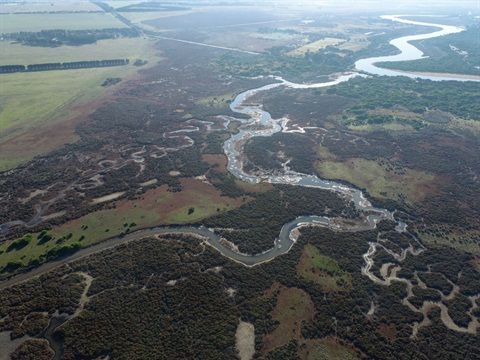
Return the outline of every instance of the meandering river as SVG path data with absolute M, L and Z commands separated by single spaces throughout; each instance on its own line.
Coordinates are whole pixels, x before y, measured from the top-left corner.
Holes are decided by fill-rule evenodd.
M 459 81 L 480 81 L 478 78 L 465 76 L 442 76 L 441 74 L 435 75 L 425 75 L 387 69 L 375 66 L 376 63 L 385 62 L 408 61 L 417 60 L 425 58 L 423 52 L 409 42 L 413 41 L 422 40 L 461 32 L 466 30 L 460 27 L 414 21 L 400 18 L 401 15 L 385 15 L 380 18 L 407 24 L 439 28 L 440 30 L 430 33 L 402 37 L 390 41 L 390 44 L 398 48 L 401 52 L 396 55 L 369 58 L 358 60 L 355 64 L 355 69 L 376 75 L 393 76 L 406 76 L 412 78 L 426 79 L 436 81 L 450 80 Z
M 243 254 L 235 250 L 235 246 L 229 246 L 227 241 L 219 236 L 214 230 L 203 227 L 182 226 L 178 227 L 160 227 L 137 231 L 120 238 L 113 238 L 102 243 L 83 249 L 69 257 L 45 264 L 30 272 L 0 283 L 0 289 L 46 272 L 59 265 L 94 253 L 123 242 L 147 236 L 171 233 L 184 233 L 195 234 L 204 238 L 207 243 L 219 251 L 222 255 L 247 266 L 254 266 L 271 260 L 289 251 L 296 240 L 296 229 L 305 226 L 322 226 L 337 231 L 361 231 L 374 228 L 377 222 L 383 219 L 395 220 L 394 213 L 386 209 L 373 207 L 360 190 L 337 182 L 324 180 L 312 175 L 295 172 L 286 168 L 283 175 L 275 175 L 266 173 L 259 176 L 248 173 L 244 169 L 243 147 L 248 140 L 257 136 L 269 136 L 285 130 L 281 119 L 272 119 L 271 115 L 263 109 L 261 104 L 252 105 L 247 103 L 253 95 L 280 87 L 299 89 L 319 88 L 333 86 L 357 76 L 366 76 L 356 73 L 346 73 L 333 77 L 330 82 L 310 84 L 296 84 L 279 77 L 271 77 L 275 83 L 246 91 L 238 95 L 231 104 L 231 110 L 237 113 L 250 116 L 247 120 L 238 119 L 243 123 L 239 132 L 226 141 L 223 148 L 228 158 L 228 170 L 241 180 L 254 184 L 261 181 L 276 184 L 286 184 L 319 188 L 336 192 L 350 199 L 358 210 L 364 213 L 364 222 L 351 225 L 345 225 L 326 217 L 314 216 L 303 216 L 293 220 L 284 225 L 270 250 L 259 254 Z M 356 68 L 365 72 L 381 75 L 418 77 L 433 80 L 450 80 L 465 81 L 465 78 L 446 78 L 439 76 L 419 76 L 415 74 L 407 74 L 379 68 L 373 65 L 378 62 L 422 59 L 423 53 L 408 42 L 414 40 L 424 39 L 459 32 L 463 30 L 457 27 L 404 20 L 396 16 L 384 16 L 383 18 L 410 24 L 437 27 L 441 30 L 426 34 L 403 37 L 390 42 L 400 50 L 401 54 L 384 57 L 375 57 L 357 61 Z M 407 225 L 397 220 L 397 231 L 406 232 Z M 252 129 L 252 124 L 261 125 L 257 129 Z M 412 242 L 418 242 L 412 235 Z

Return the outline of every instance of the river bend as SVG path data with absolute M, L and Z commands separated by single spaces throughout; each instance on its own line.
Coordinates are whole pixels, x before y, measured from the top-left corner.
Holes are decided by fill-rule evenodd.
M 295 172 L 286 168 L 282 175 L 265 173 L 261 175 L 248 174 L 244 169 L 243 147 L 248 140 L 257 136 L 270 136 L 278 132 L 286 131 L 285 119 L 272 119 L 270 113 L 264 111 L 261 104 L 249 105 L 248 101 L 253 95 L 280 87 L 296 89 L 307 89 L 333 86 L 357 76 L 366 76 L 352 72 L 332 76 L 331 80 L 325 83 L 299 84 L 290 82 L 280 77 L 270 77 L 274 83 L 246 91 L 238 95 L 230 106 L 233 112 L 249 116 L 249 119 L 238 119 L 242 124 L 239 132 L 226 140 L 223 147 L 228 159 L 228 170 L 238 178 L 249 183 L 269 182 L 273 184 L 285 184 L 312 187 L 333 191 L 349 198 L 364 215 L 364 223 L 351 225 L 339 225 L 338 219 L 316 216 L 303 216 L 286 223 L 282 228 L 271 249 L 262 253 L 253 255 L 240 253 L 227 240 L 220 237 L 214 230 L 203 227 L 184 226 L 174 227 L 159 227 L 133 232 L 123 237 L 117 237 L 81 250 L 69 257 L 45 264 L 30 272 L 0 283 L 0 289 L 44 273 L 59 265 L 91 254 L 121 243 L 142 237 L 174 233 L 196 234 L 225 256 L 246 266 L 254 266 L 271 260 L 289 251 L 295 242 L 298 234 L 297 229 L 306 226 L 321 226 L 336 231 L 362 231 L 375 228 L 377 222 L 383 219 L 395 220 L 394 213 L 386 209 L 373 207 L 360 190 L 337 182 L 324 180 L 312 175 Z M 410 24 L 436 27 L 442 29 L 431 33 L 399 38 L 389 42 L 400 49 L 401 53 L 393 56 L 368 58 L 357 61 L 355 65 L 358 70 L 379 75 L 396 76 L 400 75 L 433 80 L 446 80 L 467 81 L 463 78 L 449 78 L 438 76 L 423 76 L 379 68 L 373 64 L 377 62 L 415 60 L 423 57 L 423 53 L 408 42 L 459 32 L 463 30 L 457 27 L 419 22 L 402 19 L 397 16 L 383 16 L 382 18 Z M 397 221 L 397 231 L 408 233 L 406 223 Z M 411 245 L 423 247 L 412 234 Z M 261 125 L 258 130 L 252 129 L 251 124 Z

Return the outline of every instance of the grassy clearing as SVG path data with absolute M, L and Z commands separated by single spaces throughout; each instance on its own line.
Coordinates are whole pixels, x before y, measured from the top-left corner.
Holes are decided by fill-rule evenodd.
M 319 50 L 331 45 L 335 45 L 345 41 L 344 39 L 334 38 L 330 38 L 329 37 L 310 43 L 291 51 L 286 54 L 293 57 L 304 57 L 307 52 L 311 52 L 313 53 Z
M 56 242 L 63 236 L 72 233 L 72 237 L 61 244 L 70 244 L 80 241 L 84 247 L 108 238 L 119 235 L 130 227 L 128 226 L 124 227 L 125 222 L 129 225 L 133 222 L 139 224 L 143 224 L 155 221 L 155 214 L 141 209 L 133 209 L 127 214 L 119 214 L 114 211 L 99 211 L 85 216 L 77 220 L 69 222 L 62 226 L 55 228 L 49 232 L 55 237 L 42 245 L 37 238 L 39 233 L 32 233 L 33 240 L 28 245 L 21 249 L 6 252 L 12 241 L 0 245 L 0 252 L 5 251 L 0 254 L 0 264 L 6 264 L 11 261 L 21 261 L 26 265 L 30 260 L 35 259 L 57 245 Z M 137 229 L 132 227 L 131 230 Z M 82 236 L 84 237 L 81 241 Z
M 302 343 L 299 351 L 299 355 L 301 359 L 310 360 L 327 360 L 331 359 L 342 360 L 354 360 L 358 358 L 341 345 L 337 343 L 332 339 L 316 339 L 314 340 L 307 340 Z
M 172 224 L 191 223 L 218 213 L 217 209 L 225 211 L 239 207 L 243 202 L 239 200 L 221 196 L 221 192 L 212 186 L 193 179 L 182 179 L 183 191 L 176 193 L 168 192 L 166 186 L 162 186 L 155 189 L 150 189 L 137 200 L 119 200 L 115 209 L 103 210 L 88 214 L 78 219 L 70 221 L 60 226 L 53 228 L 50 232 L 55 238 L 43 244 L 39 244 L 37 237 L 40 233 L 32 234 L 32 241 L 26 246 L 18 250 L 7 251 L 12 241 L 6 242 L 0 246 L 0 268 L 11 261 L 21 261 L 25 264 L 45 253 L 56 245 L 57 240 L 71 233 L 71 237 L 63 242 L 62 245 L 74 243 L 80 241 L 83 246 L 88 246 L 109 238 L 117 236 L 124 232 L 133 231 L 140 228 Z M 189 214 L 190 208 L 195 210 Z
M 0 144 L 2 151 L 0 170 L 5 170 L 29 160 L 37 155 L 46 153 L 77 139 L 74 133 L 74 124 L 67 126 L 68 122 L 76 117 L 94 110 L 91 105 L 85 109 L 85 104 L 94 100 L 99 100 L 103 96 L 113 91 L 115 87 L 100 87 L 104 80 L 109 77 L 118 77 L 126 79 L 136 73 L 139 68 L 132 65 L 135 59 L 140 58 L 152 64 L 158 61 L 150 41 L 143 39 L 119 39 L 102 41 L 95 45 L 82 46 L 78 48 L 63 46 L 55 49 L 35 48 L 17 45 L 6 45 L 8 61 L 18 63 L 27 62 L 28 57 L 44 62 L 103 59 L 115 57 L 131 59 L 130 65 L 117 67 L 7 74 L 0 75 L 0 96 L 2 100 L 0 115 L 2 121 L 0 129 Z M 82 50 L 86 53 L 79 60 Z M 55 138 L 50 137 L 52 132 L 56 134 Z M 27 54 L 31 50 L 33 54 Z
M 234 99 L 236 95 L 234 93 L 230 93 L 228 94 L 224 94 L 222 95 L 205 97 L 200 99 L 195 102 L 198 105 L 205 107 L 218 108 L 222 108 L 229 105 Z
M 401 173 L 396 173 L 392 171 L 388 171 L 388 165 L 381 165 L 376 161 L 359 158 L 351 158 L 343 162 L 337 161 L 327 160 L 316 163 L 315 168 L 320 177 L 328 179 L 344 180 L 360 188 L 366 188 L 369 194 L 377 198 L 382 199 L 392 198 L 398 200 L 405 196 L 406 200 L 412 204 L 422 201 L 427 193 L 431 192 L 430 188 L 434 179 L 434 175 L 421 171 L 403 168 Z
M 272 318 L 280 323 L 271 334 L 267 334 L 264 338 L 264 344 L 263 353 L 265 354 L 274 349 L 285 344 L 294 339 L 300 339 L 301 335 L 301 326 L 303 321 L 308 321 L 312 319 L 315 311 L 313 303 L 309 295 L 303 290 L 296 288 L 290 288 L 280 287 L 280 293 L 279 293 L 276 306 L 271 313 Z
M 210 194 L 199 193 L 195 194 L 189 194 L 185 197 L 189 197 L 190 203 L 172 212 L 165 220 L 167 223 L 178 224 L 184 224 L 198 221 L 221 212 L 230 210 L 234 208 L 233 202 L 226 201 L 216 202 L 211 202 L 211 198 Z
M 126 58 L 130 56 L 141 55 L 142 49 L 147 41 L 143 39 L 135 38 L 121 38 L 117 39 L 100 40 L 95 44 L 76 46 L 63 46 L 51 48 L 28 46 L 9 43 L 4 41 L 0 43 L 0 52 L 4 55 L 0 59 L 0 65 L 19 64 L 27 65 L 33 63 L 61 62 L 82 61 L 109 59 Z
M 350 40 L 336 46 L 337 49 L 342 50 L 347 50 L 356 52 L 369 46 L 370 42 L 367 40 L 367 36 L 359 34 L 360 35 L 354 35 L 350 36 Z
M 108 28 L 123 28 L 127 26 L 108 13 L 69 13 L 55 14 L 41 13 L 39 14 L 0 14 L 0 33 L 7 33 L 25 31 L 37 32 L 43 30 L 59 29 L 74 30 L 99 29 Z
M 304 247 L 301 257 L 297 266 L 297 273 L 301 276 L 308 280 L 319 284 L 327 291 L 342 291 L 347 290 L 351 283 L 351 276 L 341 268 L 335 260 L 327 256 L 320 254 L 318 250 L 315 246 L 309 244 Z

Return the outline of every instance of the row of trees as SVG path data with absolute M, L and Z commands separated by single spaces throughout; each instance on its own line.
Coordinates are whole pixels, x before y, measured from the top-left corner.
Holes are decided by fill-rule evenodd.
M 111 59 L 109 60 L 103 60 L 83 61 L 60 63 L 51 63 L 35 64 L 31 64 L 27 66 L 21 65 L 8 65 L 0 66 L 0 73 L 8 73 L 30 71 L 38 71 L 57 70 L 72 69 L 85 68 L 100 67 L 121 66 L 129 64 L 129 59 Z
M 135 37 L 139 36 L 139 32 L 137 30 L 130 28 L 109 28 L 107 29 L 71 30 L 61 29 L 44 30 L 37 32 L 21 32 L 1 34 L 4 39 L 13 41 L 30 46 L 56 47 L 64 45 L 75 46 L 87 44 L 95 44 L 98 40 L 113 39 L 123 37 Z

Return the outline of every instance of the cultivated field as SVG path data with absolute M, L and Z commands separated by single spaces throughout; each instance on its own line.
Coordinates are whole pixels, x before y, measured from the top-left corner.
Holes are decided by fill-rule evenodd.
M 151 20 L 164 18 L 168 17 L 173 16 L 185 15 L 191 13 L 191 11 L 170 11 L 154 12 L 150 12 L 144 11 L 146 12 L 122 12 L 121 15 L 128 19 L 134 23 L 150 29 L 157 29 L 154 27 L 145 25 L 141 22 L 148 20 Z
M 127 26 L 108 13 L 69 13 L 53 14 L 43 13 L 41 14 L 0 14 L 0 33 L 8 33 L 25 31 L 26 32 L 34 32 L 44 30 L 59 29 L 78 30 L 112 28 L 123 28 Z

